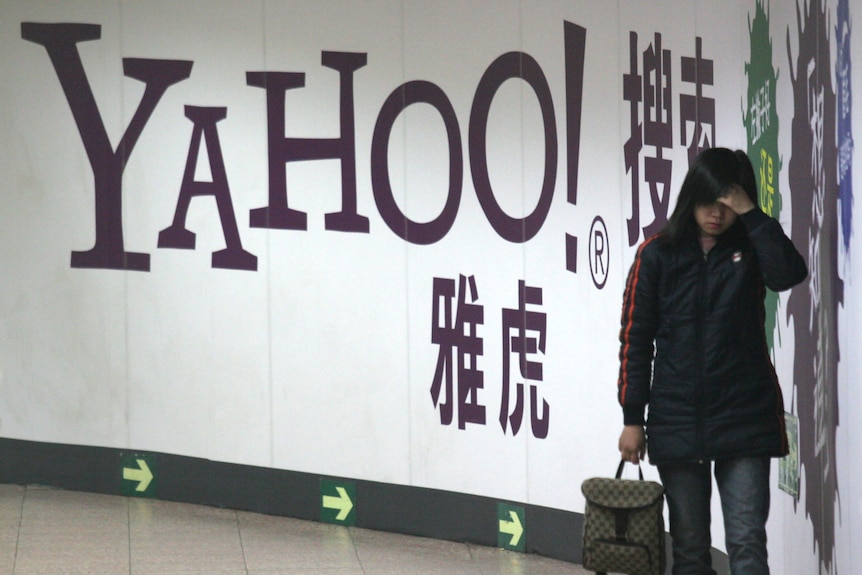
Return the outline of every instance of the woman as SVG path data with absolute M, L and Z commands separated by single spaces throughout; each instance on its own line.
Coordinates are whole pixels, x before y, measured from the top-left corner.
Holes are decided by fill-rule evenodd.
M 674 575 L 713 574 L 710 557 L 710 503 L 713 466 L 724 515 L 727 549 L 732 574 L 757 575 L 768 574 L 765 524 L 768 516 L 770 459 L 788 453 L 782 394 L 769 355 L 764 326 L 764 288 L 782 292 L 801 282 L 807 275 L 806 263 L 776 221 L 757 208 L 757 186 L 752 165 L 745 153 L 716 147 L 700 153 L 685 178 L 673 213 L 662 231 L 640 245 L 628 277 L 623 302 L 618 397 L 624 413 L 624 428 L 618 444 L 623 459 L 637 464 L 648 448 L 650 462 L 656 465 L 666 493 L 673 544 Z

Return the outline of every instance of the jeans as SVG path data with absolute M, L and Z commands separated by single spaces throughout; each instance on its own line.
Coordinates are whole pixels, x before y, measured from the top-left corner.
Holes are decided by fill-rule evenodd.
M 716 482 L 718 486 L 725 526 L 727 550 L 731 575 L 768 575 L 765 523 L 768 517 L 770 501 L 769 477 L 771 460 L 767 457 L 743 457 L 714 462 Z M 711 566 L 710 505 L 712 484 L 711 477 L 712 462 L 661 464 L 658 468 L 668 504 L 674 563 L 672 575 L 716 575 Z

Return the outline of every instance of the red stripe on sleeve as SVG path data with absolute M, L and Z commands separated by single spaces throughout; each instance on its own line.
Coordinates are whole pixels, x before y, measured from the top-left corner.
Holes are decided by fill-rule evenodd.
M 639 278 L 641 262 L 641 254 L 645 246 L 649 244 L 655 238 L 653 237 L 643 243 L 638 250 L 636 256 L 633 266 L 628 278 L 625 293 L 623 311 L 621 321 L 622 326 L 621 333 L 621 338 L 623 342 L 623 348 L 621 352 L 621 358 L 620 379 L 618 383 L 620 404 L 624 406 L 629 383 L 627 366 L 628 362 L 628 352 L 630 345 L 629 335 L 633 322 L 633 316 L 635 305 L 635 295 Z

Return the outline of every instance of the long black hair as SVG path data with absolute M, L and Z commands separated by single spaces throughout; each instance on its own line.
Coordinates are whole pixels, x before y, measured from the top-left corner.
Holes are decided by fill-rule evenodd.
M 697 234 L 694 210 L 697 205 L 709 205 L 725 194 L 730 186 L 738 185 L 745 191 L 754 204 L 758 206 L 757 184 L 752 164 L 745 152 L 739 150 L 733 151 L 727 148 L 710 148 L 700 153 L 690 167 L 683 182 L 673 213 L 661 232 L 664 241 L 676 244 Z M 733 227 L 741 225 L 737 220 Z

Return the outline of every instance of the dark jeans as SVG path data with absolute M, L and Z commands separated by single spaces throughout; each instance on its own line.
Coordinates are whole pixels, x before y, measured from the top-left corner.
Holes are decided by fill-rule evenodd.
M 731 575 L 768 575 L 765 523 L 768 517 L 770 502 L 769 478 L 770 470 L 770 459 L 766 457 L 745 457 L 714 462 L 716 480 L 722 505 Z M 668 503 L 674 562 L 672 575 L 716 575 L 711 566 L 710 505 L 712 483 L 711 476 L 712 462 L 667 464 L 658 466 Z

